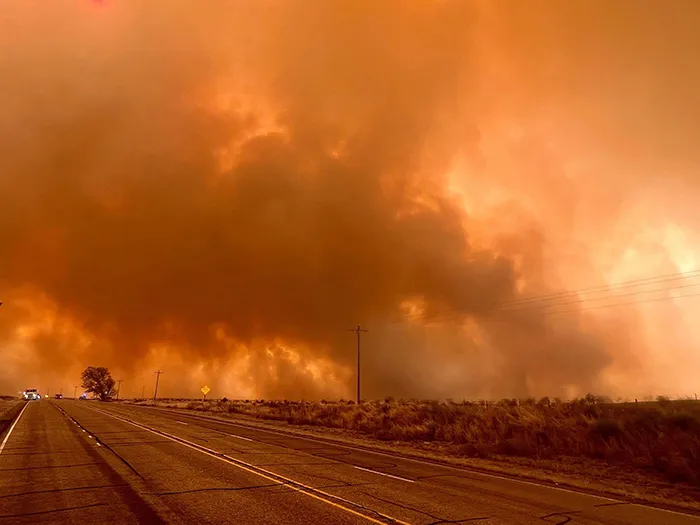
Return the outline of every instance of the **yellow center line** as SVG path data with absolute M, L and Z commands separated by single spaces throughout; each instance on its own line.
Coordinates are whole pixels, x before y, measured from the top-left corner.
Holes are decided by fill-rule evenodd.
M 318 495 L 319 494 L 356 506 L 357 504 L 349 500 L 333 495 L 278 474 L 245 462 L 192 442 L 180 437 L 172 435 L 164 431 L 156 430 L 123 417 L 112 414 L 106 411 L 89 407 L 85 407 L 92 410 L 158 435 L 165 437 L 177 443 L 261 477 L 280 485 L 285 485 L 294 490 L 337 508 L 377 524 L 386 525 L 385 522 L 376 519 L 334 502 Z M 389 521 L 402 525 L 411 525 L 410 523 L 371 510 Z M 283 483 L 271 476 L 275 476 L 288 482 Z

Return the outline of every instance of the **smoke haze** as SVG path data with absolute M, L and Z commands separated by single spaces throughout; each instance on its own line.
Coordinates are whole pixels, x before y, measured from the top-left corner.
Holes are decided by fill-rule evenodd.
M 151 392 L 153 369 L 162 368 L 162 395 L 195 395 L 205 382 L 214 396 L 312 398 L 352 397 L 356 342 L 347 330 L 359 323 L 371 329 L 363 338 L 363 386 L 367 397 L 487 397 L 603 393 L 616 395 L 692 393 L 699 363 L 697 298 L 597 308 L 598 302 L 562 305 L 563 315 L 547 315 L 539 308 L 493 316 L 494 308 L 520 298 L 700 268 L 697 212 L 700 121 L 699 7 L 693 2 L 470 2 L 217 0 L 201 5 L 181 0 L 164 3 L 2 1 L 0 71 L 0 301 L 0 390 L 71 388 L 86 365 L 107 366 L 124 381 L 125 396 Z M 678 293 L 665 290 L 632 301 Z

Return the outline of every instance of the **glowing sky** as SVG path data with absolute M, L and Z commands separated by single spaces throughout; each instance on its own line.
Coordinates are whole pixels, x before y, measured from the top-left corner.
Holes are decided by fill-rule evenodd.
M 631 305 L 600 309 L 605 295 L 565 296 L 558 316 L 535 307 L 510 315 L 493 315 L 494 308 L 520 298 L 699 269 L 700 119 L 700 6 L 696 1 L 554 1 L 260 0 L 83 2 L 3 1 L 0 30 L 0 301 L 0 390 L 72 388 L 85 365 L 108 366 L 124 383 L 125 396 L 152 391 L 153 371 L 160 367 L 162 395 L 194 395 L 207 382 L 213 397 L 352 397 L 356 343 L 347 328 L 366 324 L 364 385 L 367 396 L 434 397 L 570 396 L 593 391 L 615 396 L 692 395 L 700 362 L 699 298 L 672 299 L 699 292 L 700 277 L 624 290 Z

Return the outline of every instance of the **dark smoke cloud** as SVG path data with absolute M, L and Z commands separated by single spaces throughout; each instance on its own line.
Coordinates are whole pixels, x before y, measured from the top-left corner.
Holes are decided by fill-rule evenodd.
M 0 121 L 0 288 L 9 295 L 0 320 L 0 336 L 13 345 L 8 356 L 30 346 L 33 361 L 18 363 L 12 375 L 39 381 L 63 381 L 87 364 L 104 364 L 145 382 L 144 366 L 170 367 L 163 386 L 172 395 L 196 392 L 191 375 L 217 382 L 218 389 L 269 397 L 351 396 L 354 341 L 346 329 L 360 322 L 373 328 L 367 339 L 367 395 L 438 396 L 565 394 L 569 387 L 584 391 L 605 385 L 599 374 L 626 350 L 585 327 L 575 315 L 555 323 L 535 312 L 508 322 L 492 322 L 486 312 L 518 295 L 516 280 L 525 277 L 530 292 L 547 291 L 553 256 L 548 250 L 575 228 L 580 184 L 563 177 L 564 168 L 535 131 L 506 151 L 504 165 L 490 170 L 484 143 L 489 122 L 510 111 L 524 120 L 539 111 L 531 103 L 549 101 L 542 114 L 565 105 L 563 80 L 549 77 L 546 68 L 557 65 L 545 51 L 548 37 L 561 41 L 563 50 L 592 67 L 596 60 L 562 29 L 536 36 L 542 10 L 511 7 L 501 13 L 472 2 L 348 2 L 210 2 L 204 7 L 181 1 L 164 6 L 57 2 L 38 10 L 31 2 L 10 6 L 0 43 L 8 51 L 0 65 L 0 95 L 5 109 Z M 521 193 L 522 201 L 505 204 L 491 226 L 464 212 L 463 203 L 448 191 L 448 173 L 461 158 L 470 158 L 472 188 L 503 187 Z M 457 311 L 477 321 L 473 326 L 407 327 L 391 323 L 404 316 L 402 301 L 421 301 L 426 317 Z M 511 81 L 523 84 L 507 90 L 490 76 L 485 29 L 503 30 L 492 53 L 494 64 L 504 59 Z M 587 32 L 596 23 L 573 8 L 549 15 Z M 516 230 L 485 244 L 476 241 L 518 215 Z M 16 341 L 17 328 L 48 317 L 57 321 Z M 226 378 L 237 359 L 246 361 L 232 385 Z M 608 79 L 605 95 L 619 85 Z M 596 91 L 588 80 L 580 93 Z M 599 36 L 616 44 L 614 33 Z M 609 217 L 620 208 L 611 201 Z M 633 328 L 634 316 L 621 321 Z

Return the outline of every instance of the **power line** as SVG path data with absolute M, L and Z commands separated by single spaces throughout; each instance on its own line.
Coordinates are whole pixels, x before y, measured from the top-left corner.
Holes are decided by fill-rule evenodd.
M 546 294 L 523 298 L 505 302 L 497 306 L 502 307 L 524 303 L 537 302 L 557 298 L 566 298 L 566 296 L 583 295 L 600 292 L 611 291 L 633 287 L 672 281 L 696 277 L 700 277 L 700 270 L 692 270 L 694 271 L 681 272 L 625 281 L 603 285 L 593 286 L 580 289 L 571 290 Z
M 563 314 L 604 308 L 628 305 L 640 304 L 652 302 L 657 302 L 676 299 L 680 299 L 690 297 L 696 297 L 700 296 L 700 292 L 696 293 L 681 295 L 674 297 L 660 297 L 637 301 L 633 301 L 603 305 L 600 305 L 587 308 L 566 310 L 562 311 L 544 312 L 545 315 Z
M 616 294 L 585 299 L 581 298 L 570 301 L 561 301 L 577 294 L 593 293 L 604 288 L 618 287 L 623 289 L 635 286 L 641 286 L 666 282 L 682 279 L 696 277 L 695 272 L 700 278 L 700 271 L 685 272 L 622 282 L 601 287 L 592 287 L 554 294 L 547 294 L 518 301 L 513 301 L 499 305 L 492 309 L 480 314 L 481 317 L 504 313 L 527 311 L 540 311 L 546 314 L 548 308 L 557 307 L 594 301 L 598 301 L 658 292 L 662 292 L 700 286 L 700 283 L 682 284 L 648 290 L 640 290 L 623 294 Z M 437 319 L 463 313 L 475 313 L 470 309 L 459 308 L 432 315 L 422 314 L 404 317 L 401 321 L 427 319 L 425 320 Z M 558 299 L 547 304 L 528 304 L 537 301 L 551 300 Z M 634 304 L 648 301 L 634 301 L 619 304 Z M 582 309 L 584 310 L 596 309 L 595 307 Z M 690 297 L 695 294 L 685 294 Z M 571 311 L 582 311 L 580 309 Z M 598 305 L 604 307 L 608 305 Z
M 700 296 L 700 293 L 694 293 L 675 296 L 671 296 L 661 297 L 618 303 L 598 305 L 588 307 L 565 310 L 549 310 L 546 308 L 553 307 L 564 306 L 568 304 L 582 303 L 586 301 L 577 301 L 569 303 L 556 304 L 538 308 L 527 308 L 504 310 L 494 310 L 481 315 L 480 318 L 491 318 L 495 317 L 499 314 L 503 314 L 525 312 L 535 312 L 542 315 L 551 315 L 567 313 L 573 313 L 611 307 L 640 304 L 651 302 L 658 302 L 689 297 Z M 430 320 L 448 317 L 465 312 L 463 311 L 457 311 L 447 312 L 443 314 L 438 314 L 434 316 L 416 317 L 410 319 L 421 319 Z M 604 298 L 611 299 L 633 295 L 639 295 L 639 293 L 627 294 L 620 295 Z M 661 290 L 653 290 L 656 291 L 668 291 L 684 287 L 677 287 Z M 691 286 L 700 286 L 700 282 L 699 284 Z
M 498 313 L 505 312 L 515 312 L 541 309 L 542 310 L 549 308 L 569 305 L 574 304 L 578 304 L 590 301 L 595 301 L 625 297 L 657 292 L 662 292 L 700 286 L 700 283 L 692 283 L 694 284 L 681 285 L 669 287 L 659 288 L 651 290 L 642 290 L 623 294 L 619 294 L 589 299 L 580 299 L 571 301 L 552 303 L 544 305 L 532 307 L 515 308 L 507 309 L 502 309 L 494 310 Z

